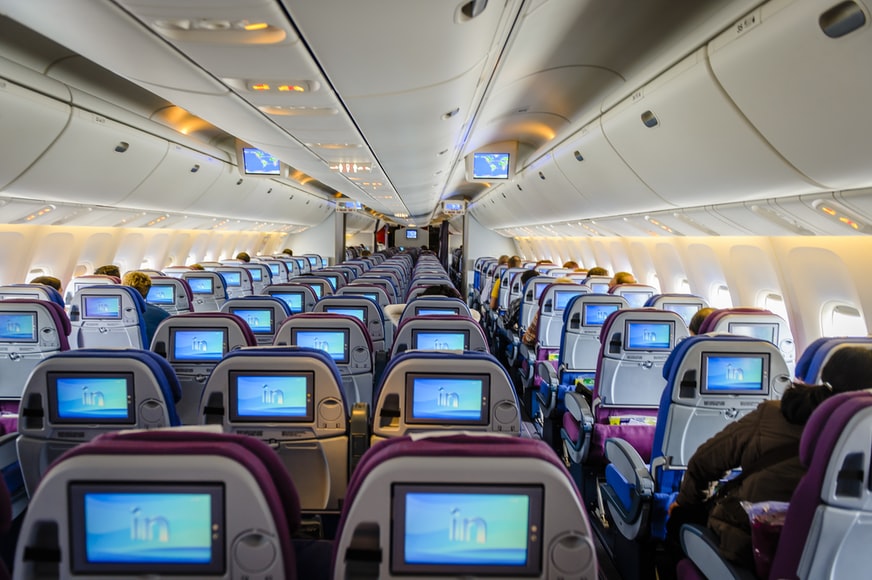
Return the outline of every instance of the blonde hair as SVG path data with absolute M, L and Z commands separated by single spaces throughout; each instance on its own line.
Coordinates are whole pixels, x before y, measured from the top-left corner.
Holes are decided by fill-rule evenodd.
M 145 298 L 152 284 L 151 279 L 147 274 L 139 271 L 131 271 L 124 274 L 122 281 L 122 285 L 128 286 L 134 288 Z

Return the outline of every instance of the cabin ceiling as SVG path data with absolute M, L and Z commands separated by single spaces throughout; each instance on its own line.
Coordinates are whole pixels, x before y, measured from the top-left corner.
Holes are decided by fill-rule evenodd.
M 231 151 L 234 137 L 271 152 L 296 170 L 297 179 L 328 198 L 341 193 L 400 223 L 421 223 L 438 213 L 441 199 L 477 200 L 488 192 L 489 185 L 466 180 L 464 157 L 474 149 L 507 140 L 519 143 L 519 170 L 545 154 L 612 104 L 684 57 L 760 2 L 749 0 L 704 3 L 697 0 L 486 0 L 374 0 L 352 2 L 331 0 L 0 0 L 0 12 L 56 42 L 20 42 L 28 50 L 13 56 L 16 61 L 88 91 L 144 117 L 173 126 L 178 108 L 206 121 L 187 134 Z M 113 82 L 108 72 L 96 72 L 94 64 L 129 80 L 130 84 Z M 277 90 L 278 86 L 295 84 L 305 90 Z M 269 85 L 271 90 L 255 90 L 255 85 Z

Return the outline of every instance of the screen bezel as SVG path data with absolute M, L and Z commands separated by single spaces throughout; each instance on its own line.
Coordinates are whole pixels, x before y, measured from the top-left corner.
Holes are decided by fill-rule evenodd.
M 121 320 L 123 316 L 123 307 L 121 297 L 120 295 L 87 294 L 83 294 L 80 296 L 82 305 L 81 314 L 81 320 Z M 88 306 L 90 299 L 109 299 L 117 304 L 117 315 L 106 316 L 102 316 L 98 314 L 90 314 Z
M 229 349 L 228 333 L 228 329 L 224 328 L 208 327 L 176 327 L 170 326 L 168 329 L 168 347 L 167 358 L 169 363 L 184 364 L 217 364 L 227 353 Z M 178 358 L 176 355 L 176 336 L 178 332 L 219 332 L 222 336 L 222 356 L 219 358 Z
M 630 352 L 668 352 L 674 349 L 676 328 L 675 327 L 675 321 L 649 320 L 626 320 L 624 326 L 624 350 Z M 635 325 L 650 325 L 665 326 L 669 328 L 668 341 L 668 345 L 664 347 L 645 347 L 630 345 L 631 327 Z
M 507 180 L 511 176 L 513 156 L 511 151 L 477 151 L 472 153 L 471 158 L 471 171 L 473 180 Z M 498 174 L 489 173 L 483 174 L 476 172 L 476 162 L 485 156 L 497 156 L 505 162 L 505 170 Z
M 459 425 L 476 426 L 487 426 L 490 422 L 490 394 L 491 390 L 490 375 L 486 373 L 468 373 L 408 372 L 405 378 L 405 398 L 404 423 L 412 425 L 442 425 L 455 426 Z M 462 419 L 442 420 L 429 417 L 414 417 L 414 388 L 416 379 L 474 380 L 481 381 L 482 402 L 480 415 L 478 419 Z
M 418 239 L 418 234 L 417 230 L 410 229 L 406 229 L 408 230 L 405 230 L 405 239 Z
M 170 290 L 171 297 L 169 301 L 163 300 L 159 300 L 149 299 L 147 295 L 146 302 L 156 305 L 171 305 L 175 304 L 176 300 L 176 288 L 174 284 L 153 283 L 150 287 L 148 294 L 150 295 L 153 290 L 157 288 L 166 289 L 164 288 L 169 288 Z
M 340 359 L 334 358 L 332 354 L 327 351 L 323 351 L 337 364 L 349 364 L 350 360 L 350 331 L 346 328 L 323 328 L 319 329 L 307 328 L 291 328 L 291 344 L 299 346 L 298 337 L 300 332 L 309 333 L 341 333 L 343 337 L 344 346 L 342 358 Z
M 58 371 L 47 371 L 46 376 L 46 390 L 48 402 L 49 419 L 53 424 L 62 425 L 136 425 L 134 376 L 132 372 L 120 372 L 98 371 L 93 372 L 77 371 L 64 372 Z M 127 417 L 121 418 L 66 418 L 60 416 L 59 409 L 57 385 L 58 380 L 63 378 L 124 379 L 126 383 L 127 395 Z
M 391 490 L 391 516 L 390 569 L 392 574 L 457 576 L 462 577 L 497 576 L 537 576 L 542 574 L 542 529 L 544 513 L 544 487 L 540 485 L 453 483 L 436 484 L 416 483 L 393 483 Z M 522 566 L 504 565 L 432 564 L 410 564 L 405 562 L 406 530 L 406 499 L 410 493 L 457 494 L 506 495 L 523 495 L 529 498 L 527 524 L 526 564 Z
M 771 360 L 769 353 L 719 353 L 701 352 L 700 375 L 700 393 L 704 394 L 720 396 L 733 395 L 742 396 L 740 395 L 768 396 L 770 391 L 770 384 L 769 377 Z M 708 385 L 708 371 L 711 358 L 732 358 L 737 359 L 746 358 L 762 359 L 761 381 L 762 385 L 762 389 L 710 389 Z
M 32 329 L 31 334 L 31 338 L 26 339 L 18 338 L 4 338 L 0 335 L 0 344 L 12 344 L 19 343 L 34 344 L 39 342 L 38 321 L 38 312 L 34 311 L 0 311 L 0 316 L 28 316 L 31 320 L 30 328 Z
M 470 333 L 469 329 L 452 330 L 442 329 L 431 329 L 420 328 L 411 330 L 411 344 L 410 348 L 414 350 L 425 350 L 439 352 L 439 349 L 426 349 L 417 347 L 419 334 L 463 334 L 464 342 L 464 351 L 470 350 Z M 443 352 L 456 352 L 456 349 L 448 349 Z
M 734 334 L 751 338 L 757 338 L 775 344 L 777 344 L 779 332 L 779 326 L 777 322 L 758 322 L 730 321 L 728 324 L 728 332 Z M 764 328 L 771 330 L 771 338 L 765 338 L 752 334 L 745 334 L 734 330 L 735 327 Z
M 622 305 L 614 303 L 592 302 L 587 302 L 583 304 L 582 313 L 582 326 L 595 327 L 602 327 L 606 319 L 615 311 L 622 309 Z M 589 309 L 592 307 L 607 307 L 616 309 L 612 312 L 610 312 L 602 322 L 590 322 L 588 319 Z
M 101 575 L 122 574 L 163 575 L 223 575 L 226 569 L 225 546 L 225 489 L 222 483 L 216 483 L 128 482 L 95 482 L 75 481 L 68 484 L 68 494 L 70 537 L 70 571 L 75 574 L 97 574 Z M 120 563 L 97 563 L 87 561 L 87 541 L 85 513 L 85 497 L 88 493 L 121 494 L 127 493 L 152 494 L 209 494 L 211 501 L 211 561 L 205 564 L 132 562 Z
M 243 318 L 243 319 L 247 324 L 249 322 L 242 316 L 246 311 L 259 313 L 263 312 L 267 312 L 269 316 L 269 326 L 268 330 L 257 330 L 249 324 L 248 325 L 253 334 L 275 334 L 275 312 L 273 308 L 269 307 L 250 307 L 244 306 L 238 307 L 232 306 L 228 308 L 229 313 Z
M 314 419 L 314 371 L 291 371 L 269 370 L 263 371 L 229 370 L 228 375 L 228 416 L 230 421 L 241 423 L 312 423 Z M 238 409 L 238 378 L 245 377 L 306 377 L 306 416 L 291 417 L 282 415 L 266 416 L 258 416 L 240 415 Z
M 199 295 L 209 295 L 214 294 L 214 279 L 210 276 L 193 276 L 185 278 L 189 285 L 192 294 Z M 205 291 L 197 289 L 195 289 L 193 284 L 190 283 L 192 279 L 200 280 L 204 280 L 208 282 L 209 290 Z
M 272 155 L 265 151 L 256 147 L 247 146 L 243 145 L 240 149 L 242 172 L 244 175 L 253 176 L 277 177 L 282 175 L 282 162 L 276 156 Z M 249 162 L 249 153 L 258 151 L 275 160 L 276 164 L 276 169 L 270 170 L 259 169 L 250 167 Z

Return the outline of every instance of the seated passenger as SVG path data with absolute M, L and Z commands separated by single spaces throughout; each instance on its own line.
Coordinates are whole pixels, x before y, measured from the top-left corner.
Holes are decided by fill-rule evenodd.
M 121 273 L 119 267 L 115 265 L 110 264 L 101 266 L 95 269 L 94 274 L 97 275 L 102 275 L 113 276 L 117 278 L 121 278 Z
M 746 416 L 725 428 L 698 448 L 690 460 L 675 502 L 670 507 L 670 516 L 667 526 L 667 541 L 675 551 L 682 523 L 704 523 L 719 536 L 719 548 L 723 557 L 745 568 L 754 567 L 749 518 L 739 502 L 789 501 L 805 470 L 799 459 L 799 441 L 805 424 L 816 407 L 834 394 L 872 388 L 872 351 L 861 347 L 847 347 L 835 351 L 822 371 L 823 384 L 814 386 L 796 383 L 786 391 L 782 399 L 766 401 Z M 706 506 L 706 491 L 727 472 L 742 467 L 742 474 L 718 495 L 711 506 Z
M 144 348 L 149 348 L 153 339 L 156 330 L 161 321 L 169 317 L 169 313 L 156 305 L 146 302 L 146 309 L 144 315 L 144 320 L 146 328 L 147 344 L 143 345 Z M 122 285 L 129 286 L 137 290 L 145 299 L 152 284 L 150 277 L 142 272 L 134 271 L 126 272 L 122 280 Z
M 497 310 L 499 301 L 501 277 L 495 277 L 491 291 L 490 304 L 491 310 Z M 508 268 L 519 268 L 522 264 L 522 259 L 516 255 L 512 255 L 506 262 Z
M 588 276 L 607 276 L 609 271 L 604 268 L 596 266 L 589 269 L 588 272 Z
M 62 284 L 58 278 L 51 276 L 38 276 L 30 281 L 31 284 L 41 284 L 49 286 L 60 292 Z
M 243 251 L 238 253 L 234 259 L 239 260 L 246 263 L 250 263 L 251 259 L 250 255 L 246 252 Z
M 688 329 L 691 335 L 697 335 L 705 320 L 708 316 L 717 309 L 710 307 L 702 308 L 695 313 L 688 325 Z
M 520 309 L 524 298 L 523 293 L 511 301 L 503 320 L 505 328 L 514 332 L 518 330 Z M 528 281 L 539 274 L 533 269 L 529 269 L 521 274 L 520 282 L 522 290 Z
M 609 292 L 615 287 L 622 284 L 637 284 L 637 281 L 632 273 L 626 272 L 617 272 L 612 278 L 609 284 Z M 588 273 L 589 277 L 591 275 L 589 271 Z
M 533 317 L 522 338 L 522 343 L 530 348 L 535 348 L 538 335 L 538 331 L 539 311 L 537 310 Z M 576 284 L 571 278 L 563 277 L 558 277 L 551 284 Z

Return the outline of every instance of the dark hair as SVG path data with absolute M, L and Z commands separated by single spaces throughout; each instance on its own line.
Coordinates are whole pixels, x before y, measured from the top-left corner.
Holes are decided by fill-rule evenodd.
M 435 285 L 427 287 L 419 296 L 444 296 L 461 299 L 461 297 L 458 291 L 452 286 L 445 284 Z
M 119 267 L 112 264 L 101 266 L 95 269 L 94 274 L 97 275 L 105 275 L 112 276 L 120 278 L 121 274 Z
M 537 276 L 539 274 L 533 269 L 526 269 L 521 275 L 520 280 L 522 285 L 525 285 L 527 281 L 528 281 L 532 278 Z
M 61 281 L 57 278 L 52 276 L 38 276 L 30 281 L 31 284 L 40 284 L 49 286 L 53 288 L 58 291 L 61 291 L 62 285 Z
M 811 385 L 796 383 L 785 392 L 781 402 L 781 412 L 788 422 L 799 425 L 804 425 L 818 405 L 834 394 L 872 388 L 872 350 L 857 346 L 848 346 L 838 349 L 831 355 L 821 372 L 822 385 Z
M 698 335 L 705 320 L 711 313 L 715 312 L 716 309 L 711 307 L 705 307 L 697 311 L 691 319 L 688 325 L 689 332 L 693 335 Z

